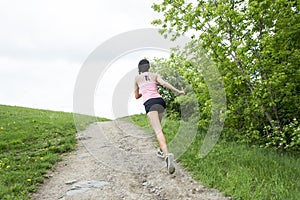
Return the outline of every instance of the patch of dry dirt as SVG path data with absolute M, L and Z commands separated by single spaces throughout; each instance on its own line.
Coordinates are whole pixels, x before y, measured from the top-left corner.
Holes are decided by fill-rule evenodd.
M 65 157 L 63 161 L 58 163 L 55 171 L 49 173 L 49 177 L 36 193 L 32 195 L 32 200 L 88 200 L 124 200 L 148 200 L 159 199 L 180 200 L 197 199 L 209 200 L 230 199 L 229 197 L 225 197 L 215 189 L 205 188 L 191 178 L 191 176 L 181 167 L 179 163 L 175 163 L 176 169 L 175 173 L 171 175 L 167 173 L 166 164 L 162 159 L 156 157 L 155 139 L 153 135 L 147 133 L 130 123 L 121 121 L 112 121 L 91 124 L 86 130 L 78 133 L 77 136 L 79 140 L 76 151 Z

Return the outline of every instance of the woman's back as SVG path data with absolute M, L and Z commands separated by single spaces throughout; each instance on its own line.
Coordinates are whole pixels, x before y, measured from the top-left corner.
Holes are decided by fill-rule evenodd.
M 153 73 L 147 72 L 146 72 L 139 74 L 136 78 L 136 82 L 138 85 L 138 86 L 143 98 L 143 102 L 145 102 L 151 98 L 157 98 L 162 96 L 158 93 L 157 86 L 157 75 Z

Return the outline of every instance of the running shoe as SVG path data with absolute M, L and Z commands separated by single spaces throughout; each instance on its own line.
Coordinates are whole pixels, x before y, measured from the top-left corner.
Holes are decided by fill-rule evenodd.
M 160 149 L 159 148 L 156 154 L 158 157 L 164 159 L 165 157 L 163 151 Z
M 167 168 L 169 173 L 172 174 L 175 172 L 174 159 L 174 155 L 172 153 L 168 153 L 170 154 L 167 154 L 166 158 Z

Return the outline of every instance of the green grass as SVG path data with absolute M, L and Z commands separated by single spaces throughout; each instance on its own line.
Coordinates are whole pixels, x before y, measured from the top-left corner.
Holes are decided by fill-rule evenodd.
M 77 132 L 72 113 L 58 112 L 10 106 L 0 105 L 0 199 L 7 200 L 22 200 L 30 198 L 30 193 L 36 191 L 38 184 L 43 183 L 48 169 L 53 169 L 55 163 L 61 160 L 63 155 L 75 149 L 76 141 L 75 133 Z M 94 121 L 103 121 L 106 119 L 90 117 L 83 115 L 75 115 L 81 118 L 80 123 L 76 127 L 82 130 L 89 124 Z
M 122 120 L 133 123 L 140 127 L 145 131 L 149 133 L 150 133 L 154 132 L 149 123 L 146 115 L 144 114 L 137 114 L 139 115 L 134 115 L 127 117 L 119 118 Z
M 209 154 L 205 158 L 200 158 L 199 151 L 203 141 L 203 134 L 198 133 L 195 139 L 185 154 L 179 158 L 179 162 L 193 175 L 195 179 L 205 186 L 215 188 L 219 190 L 224 194 L 230 196 L 234 199 L 249 200 L 295 200 L 300 199 L 300 163 L 299 154 L 289 155 L 291 154 L 284 154 L 271 150 L 255 147 L 251 147 L 233 142 L 225 142 L 221 138 Z M 179 122 L 166 119 L 163 124 L 164 131 L 167 141 L 171 141 L 177 132 Z M 145 115 L 136 115 L 128 118 L 134 123 L 148 129 L 152 129 L 147 122 Z

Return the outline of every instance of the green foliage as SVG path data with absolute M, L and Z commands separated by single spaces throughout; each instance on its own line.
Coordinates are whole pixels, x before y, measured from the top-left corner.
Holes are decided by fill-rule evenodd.
M 179 89 L 183 88 L 184 86 L 184 82 L 180 74 L 175 71 L 172 67 L 168 66 L 170 63 L 163 59 L 156 59 L 156 60 L 152 62 L 151 69 L 154 72 L 160 74 L 163 79 L 171 84 L 175 87 Z M 158 86 L 158 90 L 166 102 L 167 107 L 166 112 L 167 116 L 173 119 L 179 119 L 181 115 L 180 106 L 178 102 L 176 94 L 174 92 L 159 85 Z
M 62 159 L 62 155 L 74 149 L 76 142 L 75 132 L 77 131 L 75 127 L 72 113 L 56 112 L 52 111 L 32 109 L 19 107 L 4 106 L 0 105 L 0 199 L 6 200 L 11 199 L 29 199 L 30 193 L 36 191 L 38 184 L 43 183 L 47 170 L 51 170 L 56 162 Z M 92 122 L 93 118 L 87 116 L 84 118 L 89 119 L 83 122 L 81 128 L 85 127 Z M 105 119 L 96 119 L 100 121 Z
M 294 131 L 285 131 L 295 119 L 300 120 L 300 61 L 300 4 L 295 1 L 277 0 L 248 1 L 236 0 L 231 1 L 225 0 L 216 1 L 212 0 L 190 1 L 186 0 L 176 1 L 163 0 L 159 3 L 153 4 L 153 9 L 158 12 L 163 13 L 163 18 L 152 22 L 161 27 L 161 33 L 167 35 L 173 31 L 173 39 L 182 34 L 189 34 L 196 45 L 188 47 L 189 51 L 182 52 L 180 56 L 171 57 L 167 65 L 178 71 L 192 87 L 198 97 L 199 110 L 202 115 L 200 119 L 205 123 L 199 122 L 202 127 L 210 120 L 210 109 L 219 103 L 212 102 L 211 89 L 199 91 L 201 84 L 208 86 L 205 71 L 200 71 L 192 60 L 200 56 L 194 53 L 205 49 L 206 54 L 217 68 L 222 77 L 222 81 L 225 86 L 227 106 L 224 136 L 229 139 L 249 143 L 256 143 L 260 144 L 264 141 L 267 147 L 276 140 L 278 135 L 284 136 L 285 146 L 294 148 L 284 148 L 274 145 L 282 150 L 299 150 L 298 143 L 291 144 Z M 267 132 L 264 127 L 270 127 Z M 209 95 L 202 91 L 208 91 Z M 188 65 L 183 63 L 194 63 Z
M 198 123 L 202 129 L 207 129 L 209 121 L 211 114 L 211 101 L 209 92 L 201 71 L 199 67 L 194 65 L 179 55 L 172 54 L 169 60 L 158 59 L 153 62 L 153 70 L 160 74 L 163 78 L 176 87 L 181 89 L 185 91 L 186 95 L 179 96 L 175 96 L 170 90 L 160 87 L 159 90 L 160 93 L 166 101 L 167 105 L 166 113 L 168 118 L 171 119 L 194 120 L 200 118 Z
M 269 138 L 264 146 L 269 147 L 276 147 L 274 148 L 285 150 L 290 149 L 296 151 L 300 151 L 300 127 L 299 123 L 295 118 L 290 124 L 283 126 L 282 131 L 280 126 L 278 125 L 272 126 L 274 127 L 269 126 L 265 127 L 265 131 L 268 138 Z M 274 124 L 276 123 L 275 121 Z

